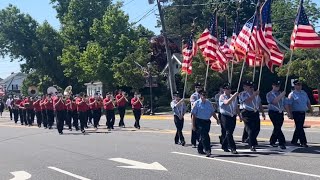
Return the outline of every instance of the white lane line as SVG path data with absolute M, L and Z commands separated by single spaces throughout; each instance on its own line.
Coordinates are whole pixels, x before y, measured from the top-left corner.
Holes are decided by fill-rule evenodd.
M 173 154 L 177 154 L 187 156 L 196 157 L 205 159 L 218 161 L 228 163 L 236 164 L 240 165 L 253 167 L 265 169 L 277 171 L 289 173 L 294 174 L 302 175 L 307 176 L 320 178 L 320 175 L 306 173 L 295 171 L 288 170 L 277 168 L 270 167 L 258 165 L 251 164 L 239 162 L 227 160 L 220 159 L 207 157 L 203 156 L 190 154 L 178 152 L 172 152 Z
M 58 172 L 62 173 L 66 175 L 68 175 L 72 177 L 76 178 L 80 180 L 92 180 L 75 174 L 69 172 L 58 168 L 49 166 L 48 168 Z

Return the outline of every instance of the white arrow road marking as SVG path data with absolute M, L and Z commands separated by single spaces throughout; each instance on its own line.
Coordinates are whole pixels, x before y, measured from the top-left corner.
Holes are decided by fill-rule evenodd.
M 29 172 L 23 171 L 17 171 L 13 172 L 9 172 L 15 177 L 9 180 L 26 180 L 31 178 L 31 174 L 27 173 Z
M 61 169 L 54 167 L 50 167 L 52 166 L 48 167 L 48 168 L 58 172 L 62 173 L 66 175 L 68 175 L 72 177 L 76 178 L 80 180 L 90 180 L 90 179 L 77 175 Z
M 132 160 L 121 158 L 111 158 L 109 160 L 126 164 L 130 165 L 132 166 L 116 166 L 119 167 L 125 168 L 138 169 L 155 170 L 163 171 L 167 171 L 167 169 L 160 164 L 161 163 L 155 162 L 150 164 L 146 163 L 144 163 Z
M 320 175 L 306 173 L 295 171 L 288 170 L 284 169 L 276 168 L 265 166 L 252 164 L 239 162 L 235 161 L 225 160 L 223 159 L 213 158 L 197 155 L 190 154 L 178 152 L 172 152 L 173 154 L 177 154 L 187 156 L 196 157 L 211 160 L 223 162 L 228 163 L 240 165 L 252 167 L 258 168 L 271 170 L 283 172 L 294 174 L 296 174 L 306 176 L 315 177 L 320 178 Z

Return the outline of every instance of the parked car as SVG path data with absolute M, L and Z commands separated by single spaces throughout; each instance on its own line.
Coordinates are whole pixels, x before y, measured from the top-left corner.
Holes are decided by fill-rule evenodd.
M 312 91 L 313 95 L 313 96 L 317 104 L 319 104 L 318 99 L 319 93 L 318 95 L 318 90 L 314 90 Z

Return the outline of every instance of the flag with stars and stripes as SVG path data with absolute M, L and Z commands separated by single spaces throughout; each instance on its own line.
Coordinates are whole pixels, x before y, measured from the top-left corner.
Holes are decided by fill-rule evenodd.
M 243 59 L 246 55 L 247 51 L 248 51 L 249 43 L 251 36 L 254 25 L 256 14 L 255 14 L 246 22 L 239 34 L 235 42 L 234 48 L 235 46 L 235 52 L 239 59 Z
M 197 52 L 197 46 L 193 39 L 194 35 L 193 33 L 192 33 L 189 38 L 187 44 L 186 42 L 185 46 L 182 51 L 183 58 L 182 67 L 181 71 L 187 73 L 189 76 L 192 72 L 192 60 L 193 56 L 195 56 Z
M 230 49 L 232 52 L 233 54 L 235 50 L 235 42 L 239 33 L 239 25 L 240 27 L 239 22 L 239 18 L 237 13 L 236 21 L 235 19 L 234 26 L 232 36 L 230 45 Z
M 197 44 L 199 48 L 206 60 L 207 61 L 211 62 L 217 59 L 216 56 L 216 51 L 218 47 L 218 40 L 216 36 L 217 32 L 217 24 L 216 11 L 212 16 L 209 22 L 209 26 L 204 31 L 201 35 L 197 42 Z
M 280 66 L 283 64 L 284 54 L 280 49 L 274 39 L 273 35 L 273 31 L 271 19 L 271 0 L 267 0 L 263 5 L 261 9 L 261 25 L 262 31 L 264 34 L 267 45 L 270 50 L 270 58 L 266 58 L 266 65 L 273 73 L 273 65 Z
M 315 31 L 313 27 L 310 23 L 308 19 L 307 15 L 303 6 L 303 0 L 301 0 L 297 15 L 293 32 L 291 36 L 291 42 L 290 47 L 292 50 L 297 49 L 299 49 L 320 48 L 320 38 L 318 34 Z
M 219 72 L 221 73 L 227 69 L 227 65 L 223 63 L 220 62 L 220 61 L 216 61 L 210 64 L 210 68 L 214 71 Z

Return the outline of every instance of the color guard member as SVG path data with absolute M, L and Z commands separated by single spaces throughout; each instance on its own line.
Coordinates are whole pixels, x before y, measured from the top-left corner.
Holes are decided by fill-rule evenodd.
M 199 83 L 195 83 L 195 92 L 190 96 L 191 110 L 191 112 L 194 106 L 194 104 L 199 98 L 200 100 L 200 96 L 198 92 L 201 90 L 201 84 Z M 191 143 L 195 149 L 197 141 L 199 141 L 199 134 L 198 136 L 197 131 L 192 129 L 191 138 Z M 191 117 L 192 119 L 192 114 Z
M 174 122 L 177 130 L 174 141 L 175 139 L 175 144 L 181 144 L 183 147 L 185 144 L 185 140 L 182 131 L 184 124 L 184 115 L 186 112 L 187 108 L 184 102 L 184 99 L 181 99 L 179 95 L 179 92 L 176 92 L 172 95 L 174 96 L 174 100 L 170 104 L 173 111 L 174 117 Z

